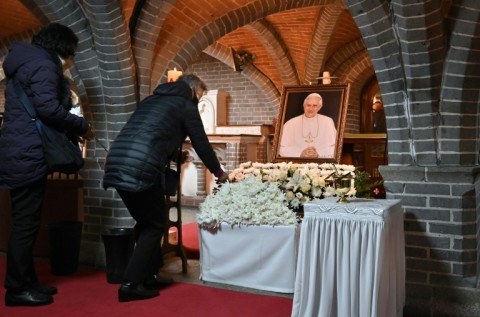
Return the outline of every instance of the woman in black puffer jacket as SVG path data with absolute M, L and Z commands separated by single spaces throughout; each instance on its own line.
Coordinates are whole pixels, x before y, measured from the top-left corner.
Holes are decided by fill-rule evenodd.
M 54 23 L 45 27 L 33 37 L 32 44 L 22 43 L 13 44 L 3 64 L 3 68 L 7 77 L 5 113 L 0 138 L 0 189 L 10 189 L 12 212 L 12 231 L 9 238 L 7 254 L 7 269 L 4 285 L 6 289 L 5 302 L 7 306 L 26 306 L 45 305 L 53 302 L 53 295 L 58 291 L 55 287 L 39 284 L 33 263 L 33 250 L 40 225 L 40 214 L 44 197 L 48 172 L 43 152 L 42 142 L 34 121 L 30 117 L 16 93 L 14 87 L 14 81 L 18 82 L 23 88 L 36 109 L 39 118 L 45 123 L 60 130 L 64 130 L 76 135 L 83 135 L 88 139 L 91 133 L 87 120 L 70 113 L 70 89 L 65 85 L 62 68 L 73 56 L 79 39 L 68 27 Z
M 196 75 L 182 75 L 177 82 L 158 85 L 153 95 L 146 98 L 141 102 L 111 146 L 106 161 L 103 182 L 104 188 L 115 187 L 136 223 L 135 227 L 136 247 L 124 275 L 124 281 L 119 290 L 119 301 L 127 301 L 154 297 L 158 295 L 158 288 L 166 283 L 156 275 L 161 262 L 160 242 L 166 228 L 165 191 L 165 168 L 188 136 L 193 147 L 207 168 L 222 182 L 226 180 L 228 176 L 222 169 L 206 135 L 198 109 L 198 100 L 206 90 L 206 86 Z

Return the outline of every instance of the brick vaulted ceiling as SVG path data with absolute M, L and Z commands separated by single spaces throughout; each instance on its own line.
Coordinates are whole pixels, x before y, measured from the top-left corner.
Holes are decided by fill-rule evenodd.
M 341 1 L 316 1 L 320 3 L 330 4 L 326 6 L 312 5 L 283 11 L 279 10 L 256 21 L 235 29 L 218 39 L 216 43 L 228 48 L 232 48 L 238 52 L 249 52 L 253 57 L 253 64 L 272 81 L 279 92 L 285 85 L 314 83 L 325 68 L 330 58 L 342 48 L 356 41 L 361 41 L 361 36 L 353 20 Z M 168 42 L 181 38 L 188 38 L 185 32 L 193 31 L 218 18 L 256 1 L 250 0 L 178 0 L 171 1 L 173 8 L 167 13 L 160 31 L 156 50 L 158 55 L 162 56 Z M 39 27 L 43 24 L 35 16 L 28 0 L 0 0 L 0 39 L 10 37 Z M 317 58 L 315 62 L 320 64 L 313 68 L 313 73 L 308 73 L 307 64 L 313 62 L 308 59 L 309 53 L 315 41 L 320 43 L 314 48 L 321 51 L 321 59 Z M 120 0 L 127 24 L 134 10 L 135 0 Z M 161 79 L 165 69 L 161 67 L 155 75 L 155 69 L 150 80 L 153 85 Z M 187 26 L 181 21 L 182 15 L 188 16 L 190 20 Z M 281 57 L 285 58 L 289 63 L 278 63 Z

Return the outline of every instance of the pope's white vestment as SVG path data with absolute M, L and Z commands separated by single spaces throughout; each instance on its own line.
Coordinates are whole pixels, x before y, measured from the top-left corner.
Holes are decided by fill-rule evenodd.
M 327 116 L 318 114 L 312 118 L 308 118 L 303 114 L 289 120 L 284 124 L 281 138 L 280 140 L 279 155 L 283 157 L 300 157 L 302 151 L 309 146 L 315 147 L 320 159 L 321 158 L 333 158 L 334 156 L 337 133 L 333 119 Z

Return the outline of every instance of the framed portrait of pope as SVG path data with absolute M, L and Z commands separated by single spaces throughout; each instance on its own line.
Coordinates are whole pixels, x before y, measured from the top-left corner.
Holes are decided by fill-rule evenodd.
M 290 161 L 302 163 L 313 162 L 320 163 L 324 162 L 339 163 L 341 158 L 346 115 L 348 104 L 349 85 L 345 84 L 328 85 L 286 86 L 283 90 L 274 139 L 273 162 Z

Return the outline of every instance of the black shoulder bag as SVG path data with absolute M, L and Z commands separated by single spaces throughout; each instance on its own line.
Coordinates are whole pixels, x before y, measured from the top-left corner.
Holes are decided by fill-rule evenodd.
M 18 81 L 14 79 L 14 85 L 15 91 L 30 116 L 35 122 L 36 127 L 43 143 L 43 147 L 46 164 L 49 172 L 59 172 L 67 174 L 76 173 L 84 164 L 82 153 L 78 145 L 70 141 L 65 132 L 62 132 L 45 124 L 39 119 L 35 108 Z

